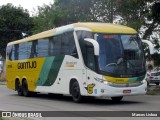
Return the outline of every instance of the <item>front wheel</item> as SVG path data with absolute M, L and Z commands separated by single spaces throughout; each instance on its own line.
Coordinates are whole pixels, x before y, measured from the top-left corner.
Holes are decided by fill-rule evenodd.
M 74 82 L 71 88 L 71 92 L 73 101 L 78 103 L 82 102 L 82 97 L 80 92 L 80 88 L 78 82 Z
M 158 87 L 159 83 L 159 82 L 157 82 L 156 84 Z
M 122 100 L 123 96 L 118 96 L 120 97 L 111 97 L 112 101 L 116 102 L 120 102 Z

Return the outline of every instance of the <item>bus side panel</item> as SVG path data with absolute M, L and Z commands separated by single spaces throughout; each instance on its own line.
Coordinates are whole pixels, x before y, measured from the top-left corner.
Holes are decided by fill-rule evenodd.
M 14 90 L 15 90 L 15 78 L 16 80 L 15 71 L 15 67 L 16 67 L 14 63 L 14 62 L 7 60 L 6 63 L 6 73 L 7 87 Z
M 56 78 L 52 80 L 56 81 L 54 82 L 55 83 L 49 86 L 44 85 L 38 86 L 37 87 L 36 91 L 39 92 L 53 93 L 66 94 L 70 94 L 69 87 L 70 89 L 70 81 L 73 79 L 78 81 L 81 91 L 82 96 L 83 95 L 87 95 L 87 90 L 85 89 L 87 85 L 86 74 L 86 70 L 84 69 L 84 65 L 82 65 L 82 61 L 81 61 L 78 59 L 68 55 L 67 54 L 64 58 L 64 59 L 60 67 Z M 52 74 L 54 74 L 54 71 L 52 71 Z M 57 65 L 56 62 L 55 65 Z
M 38 58 L 34 59 L 23 60 L 11 61 L 7 61 L 6 64 L 6 70 L 7 86 L 9 88 L 15 90 L 15 80 L 18 79 L 22 85 L 22 80 L 26 80 L 28 84 L 28 87 L 29 91 L 35 91 L 36 87 L 35 83 L 39 80 L 39 75 L 42 68 L 43 64 L 45 60 L 45 58 Z

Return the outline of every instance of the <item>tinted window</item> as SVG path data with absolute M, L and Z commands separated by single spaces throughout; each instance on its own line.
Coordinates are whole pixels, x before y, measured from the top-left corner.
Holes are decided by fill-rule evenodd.
M 74 38 L 73 33 L 74 32 L 67 32 L 69 33 L 65 33 L 63 38 L 62 45 L 62 54 L 75 56 L 76 57 L 77 56 L 78 58 L 76 47 Z
M 71 55 L 78 58 L 76 47 L 74 39 L 73 32 L 69 32 L 56 36 L 52 37 L 48 40 L 50 40 L 49 43 L 49 55 L 53 56 L 56 55 Z
M 14 60 L 18 60 L 19 58 L 19 44 L 15 44 L 14 47 L 14 54 L 13 52 L 14 56 Z
M 48 51 L 49 45 L 49 39 L 45 38 L 47 39 L 42 39 L 38 40 L 38 57 L 44 57 L 49 56 L 49 49 Z
M 7 55 L 9 59 L 10 60 L 27 59 L 32 58 L 43 57 L 59 55 L 71 55 L 77 58 L 78 58 L 78 56 L 74 39 L 73 32 L 69 32 L 56 36 L 53 37 L 36 40 L 29 42 L 22 43 L 13 45 L 14 46 L 8 46 L 7 49 Z
M 7 49 L 7 58 L 10 60 L 12 60 L 12 58 L 13 46 L 8 46 Z
M 92 38 L 93 40 L 93 36 L 92 32 L 86 31 L 76 31 L 77 37 L 80 45 L 80 49 L 81 49 L 84 62 L 87 67 L 87 56 L 86 53 L 87 55 L 86 51 L 87 52 L 84 40 L 84 38 Z
M 27 59 L 28 58 L 27 51 L 27 42 L 25 43 L 20 43 L 19 46 L 19 59 Z
M 95 68 L 95 63 L 94 52 L 94 48 L 92 47 L 86 46 L 87 52 L 87 65 L 90 69 L 95 70 L 96 66 Z
M 38 52 L 37 47 L 38 41 L 36 40 L 33 41 L 28 43 L 28 50 L 29 58 L 36 58 L 38 56 Z
M 49 52 L 51 56 L 58 55 L 62 54 L 61 53 L 61 44 L 62 36 L 58 35 L 60 36 L 57 36 L 50 38 L 50 42 L 49 47 L 50 45 L 49 49 Z

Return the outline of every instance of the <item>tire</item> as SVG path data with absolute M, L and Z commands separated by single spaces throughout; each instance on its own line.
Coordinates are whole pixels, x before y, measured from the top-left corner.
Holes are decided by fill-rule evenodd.
M 159 84 L 159 82 L 156 82 L 157 87 Z
M 31 96 L 31 93 L 28 89 L 28 85 L 26 80 L 25 79 L 22 83 L 22 88 L 23 94 L 26 98 L 27 97 Z
M 16 90 L 18 95 L 21 96 L 23 96 L 22 86 L 20 85 L 20 81 L 18 80 L 16 80 L 15 86 L 15 90 Z
M 80 92 L 80 88 L 78 82 L 74 82 L 71 87 L 71 92 L 73 101 L 77 103 L 83 102 L 82 101 L 82 97 Z
M 120 97 L 111 97 L 112 101 L 116 102 L 120 102 L 122 100 L 123 96 L 118 96 Z

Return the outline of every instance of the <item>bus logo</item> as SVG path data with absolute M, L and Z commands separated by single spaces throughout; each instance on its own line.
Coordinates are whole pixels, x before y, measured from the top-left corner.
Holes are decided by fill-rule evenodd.
M 35 61 L 31 61 L 33 62 L 19 62 L 17 66 L 19 70 L 20 69 L 27 69 L 36 68 L 37 66 L 37 62 Z
M 95 85 L 93 82 L 92 84 L 88 84 L 88 85 L 89 86 L 85 87 L 88 93 L 91 94 L 93 93 L 93 89 Z

